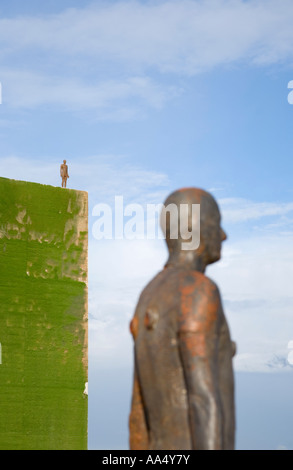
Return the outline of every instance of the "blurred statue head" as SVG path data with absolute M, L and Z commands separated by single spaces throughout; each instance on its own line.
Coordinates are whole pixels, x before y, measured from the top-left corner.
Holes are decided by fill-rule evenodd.
M 165 235 L 169 253 L 169 260 L 167 264 L 190 266 L 196 265 L 204 270 L 205 266 L 219 260 L 221 256 L 221 243 L 227 238 L 225 233 L 221 227 L 221 215 L 217 204 L 212 195 L 202 189 L 194 188 L 184 188 L 174 192 L 168 196 L 164 204 L 161 216 L 161 227 Z

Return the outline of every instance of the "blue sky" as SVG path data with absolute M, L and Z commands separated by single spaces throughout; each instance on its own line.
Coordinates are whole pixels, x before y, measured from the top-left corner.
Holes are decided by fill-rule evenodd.
M 132 367 L 132 344 L 128 327 L 140 291 L 163 265 L 167 255 L 163 240 L 95 240 L 91 231 L 95 218 L 91 213 L 96 204 L 105 203 L 113 206 L 115 196 L 122 195 L 126 203 L 161 203 L 170 192 L 182 186 L 198 186 L 210 191 L 218 201 L 228 239 L 224 244 L 222 261 L 208 268 L 207 274 L 219 284 L 232 335 L 239 347 L 233 363 L 239 382 L 237 393 L 239 421 L 237 447 L 293 448 L 287 432 L 292 409 L 289 394 L 283 393 L 292 378 L 292 368 L 288 361 L 288 342 L 293 339 L 293 298 L 291 280 L 293 276 L 293 192 L 292 183 L 293 105 L 288 102 L 289 82 L 293 80 L 293 5 L 291 0 L 224 0 L 82 1 L 0 0 L 0 81 L 2 85 L 2 103 L 0 107 L 0 176 L 60 186 L 59 165 L 65 157 L 69 164 L 69 188 L 88 190 L 90 199 L 89 236 L 89 364 L 89 441 L 91 448 L 127 448 L 127 417 L 129 409 Z M 272 431 L 265 418 L 273 408 L 275 416 L 285 416 Z M 252 410 L 259 409 L 259 402 L 265 408 L 261 419 Z M 250 429 L 260 429 L 252 443 Z M 282 384 L 282 389 L 272 386 L 267 389 L 268 382 Z M 257 380 L 257 394 L 249 394 Z M 121 391 L 118 403 L 117 385 Z

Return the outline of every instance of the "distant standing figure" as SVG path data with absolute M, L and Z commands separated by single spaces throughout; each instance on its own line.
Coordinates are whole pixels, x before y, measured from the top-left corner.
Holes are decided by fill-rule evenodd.
M 60 169 L 60 175 L 62 179 L 62 187 L 65 187 L 66 189 L 67 181 L 68 177 L 69 179 L 68 169 L 68 165 L 66 164 L 66 160 L 63 160 L 63 164 L 61 164 Z

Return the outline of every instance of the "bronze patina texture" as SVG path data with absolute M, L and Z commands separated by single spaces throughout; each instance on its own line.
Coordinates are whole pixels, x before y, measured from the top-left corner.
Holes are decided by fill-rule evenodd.
M 62 187 L 65 187 L 66 189 L 67 184 L 67 180 L 69 177 L 68 169 L 68 165 L 66 164 L 66 160 L 63 160 L 63 162 L 60 166 L 60 175 L 62 179 Z
M 203 190 L 195 188 L 185 188 L 172 193 L 165 202 L 165 207 L 173 203 L 179 208 L 181 204 L 187 204 L 190 209 L 193 204 L 200 204 L 200 246 L 196 249 L 190 250 L 182 249 L 183 238 L 178 231 L 178 238 L 170 238 L 170 224 L 167 218 L 166 237 L 169 253 L 169 258 L 164 268 L 146 287 L 141 294 L 130 327 L 134 340 L 135 366 L 131 410 L 129 420 L 129 440 L 131 449 L 168 450 L 215 450 L 234 449 L 235 424 L 234 379 L 232 360 L 235 350 L 235 344 L 231 340 L 228 325 L 223 311 L 220 293 L 216 284 L 205 275 L 205 270 L 208 265 L 219 260 L 221 256 L 221 244 L 227 237 L 221 227 L 221 217 L 217 203 L 211 195 Z M 189 221 L 189 228 L 193 227 L 191 215 Z

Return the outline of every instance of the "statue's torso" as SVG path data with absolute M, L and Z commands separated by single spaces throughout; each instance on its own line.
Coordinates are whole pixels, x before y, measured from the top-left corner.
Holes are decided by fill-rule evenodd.
M 188 411 L 188 394 L 178 342 L 182 320 L 183 309 L 191 308 L 189 313 L 192 317 L 192 305 L 183 299 L 183 293 L 192 285 L 198 282 L 198 286 L 192 295 L 202 295 L 200 287 L 206 278 L 203 274 L 193 271 L 178 270 L 174 268 L 167 268 L 156 276 L 144 290 L 140 298 L 134 317 L 135 329 L 134 327 L 136 366 L 143 397 L 150 434 L 150 449 L 192 449 Z M 231 346 L 229 332 L 223 313 L 219 313 L 219 350 Z M 219 351 L 219 360 L 224 355 Z

